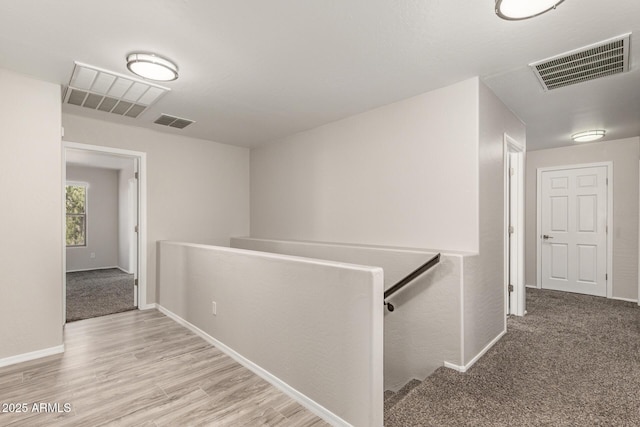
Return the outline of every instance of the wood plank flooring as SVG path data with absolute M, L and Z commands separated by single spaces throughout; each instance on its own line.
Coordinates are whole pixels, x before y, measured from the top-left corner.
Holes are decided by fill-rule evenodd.
M 155 310 L 136 311 L 68 323 L 65 328 L 65 354 L 0 368 L 0 426 L 130 426 L 151 427 L 174 426 L 322 426 L 329 425 L 271 385 L 171 319 Z M 13 403 L 27 404 L 27 413 L 2 413 L 3 405 Z M 34 410 L 34 404 L 60 404 L 41 412 Z M 70 404 L 70 411 L 65 412 L 64 404 Z

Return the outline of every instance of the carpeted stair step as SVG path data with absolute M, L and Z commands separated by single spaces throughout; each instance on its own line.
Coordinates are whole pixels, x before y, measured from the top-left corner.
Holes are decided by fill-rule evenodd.
M 384 412 L 388 411 L 392 408 L 406 396 L 416 387 L 422 383 L 421 380 L 413 379 L 406 384 L 397 392 L 394 392 L 387 389 L 384 393 Z
M 385 390 L 384 393 L 384 400 L 386 401 L 392 397 L 397 393 L 390 390 Z

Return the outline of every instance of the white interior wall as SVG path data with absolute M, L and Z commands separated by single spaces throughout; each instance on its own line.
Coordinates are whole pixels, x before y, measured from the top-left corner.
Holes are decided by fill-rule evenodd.
M 127 167 L 118 171 L 118 267 L 127 272 L 132 273 L 131 269 L 130 260 L 131 233 L 136 224 L 135 218 L 131 218 L 130 213 L 132 209 L 129 192 L 129 180 L 134 178 L 134 160 L 132 159 Z
M 261 373 L 271 375 L 290 392 L 297 392 L 299 397 L 332 421 L 332 425 L 379 426 L 383 424 L 382 356 L 383 346 L 383 282 L 381 269 L 281 255 L 177 242 L 159 242 L 159 305 L 198 328 L 221 344 L 218 348 L 229 349 L 249 366 L 258 367 Z M 212 315 L 212 301 L 216 302 L 216 315 Z
M 292 136 L 267 147 L 251 150 L 251 237 L 340 242 L 437 249 L 445 252 L 461 250 L 480 254 L 464 261 L 464 283 L 459 336 L 465 337 L 460 357 L 463 369 L 490 345 L 505 330 L 504 248 L 504 183 L 503 136 L 505 132 L 525 145 L 525 125 L 489 90 L 476 78 L 405 100 Z
M 504 132 L 523 145 L 526 144 L 525 125 L 481 82 L 478 87 L 479 119 L 478 181 L 479 189 L 479 255 L 466 258 L 464 262 L 464 365 L 469 363 L 486 348 L 486 346 L 505 331 L 504 244 L 505 229 L 504 222 L 504 158 L 503 154 Z
M 65 130 L 65 141 L 147 152 L 147 303 L 156 302 L 156 240 L 178 240 L 227 246 L 231 236 L 249 234 L 249 153 L 248 149 L 113 123 L 63 113 L 62 119 Z
M 87 199 L 86 246 L 72 247 L 66 247 L 66 272 L 118 267 L 119 235 L 119 196 L 118 171 L 113 169 L 98 168 L 67 164 L 66 170 L 66 182 L 80 182 L 87 183 Z
M 477 127 L 477 77 L 454 85 L 369 111 L 292 136 L 269 146 L 251 150 L 251 236 L 256 237 L 387 245 L 391 246 L 436 248 L 477 252 L 478 248 Z
M 62 350 L 62 250 L 63 246 L 62 227 L 62 164 L 60 138 L 61 133 L 60 112 L 60 87 L 0 69 L 0 190 L 1 209 L 0 218 L 0 366 L 13 356 L 30 354 L 34 356 Z
M 384 389 L 396 391 L 412 379 L 424 379 L 447 361 L 457 365 L 461 364 L 461 314 L 460 309 L 463 253 L 442 255 L 440 263 L 389 299 L 396 308 L 394 312 L 384 311 Z M 384 272 L 384 290 L 389 288 L 430 259 L 435 253 L 429 251 L 384 247 L 373 247 L 315 242 L 301 242 L 245 238 L 232 238 L 231 247 L 267 252 L 381 267 Z
M 526 263 L 526 285 L 535 286 L 537 282 L 537 236 L 536 232 L 537 222 L 537 181 L 537 168 L 609 161 L 613 162 L 613 196 L 613 297 L 631 300 L 638 300 L 638 222 L 639 208 L 638 203 L 639 181 L 640 137 L 626 139 L 573 145 L 573 146 L 527 152 L 526 167 L 526 219 L 525 255 Z

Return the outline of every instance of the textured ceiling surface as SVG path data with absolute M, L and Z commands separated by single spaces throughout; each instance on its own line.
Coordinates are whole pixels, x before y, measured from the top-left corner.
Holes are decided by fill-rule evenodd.
M 607 140 L 640 135 L 640 0 L 566 0 L 556 10 L 530 20 L 512 22 L 499 19 L 494 12 L 494 0 L 324 0 L 214 0 L 111 0 L 107 2 L 22 0 L 0 2 L 0 67 L 63 85 L 68 84 L 75 60 L 126 75 L 125 55 L 135 51 L 155 52 L 174 60 L 180 68 L 180 79 L 163 84 L 172 90 L 135 120 L 65 104 L 62 111 L 230 144 L 255 147 L 301 131 L 473 77 L 478 75 L 527 126 L 527 144 L 530 150 L 571 144 L 569 136 L 577 131 L 601 127 L 607 129 Z M 631 72 L 545 92 L 527 64 L 625 33 L 631 31 Z M 192 119 L 197 122 L 182 131 L 152 124 L 161 113 Z

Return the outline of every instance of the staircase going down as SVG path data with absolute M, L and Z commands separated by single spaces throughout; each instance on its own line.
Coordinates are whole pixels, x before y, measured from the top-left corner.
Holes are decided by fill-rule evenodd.
M 385 413 L 392 409 L 392 408 L 406 396 L 416 387 L 423 382 L 417 379 L 413 379 L 396 392 L 387 389 L 384 393 L 384 409 Z

